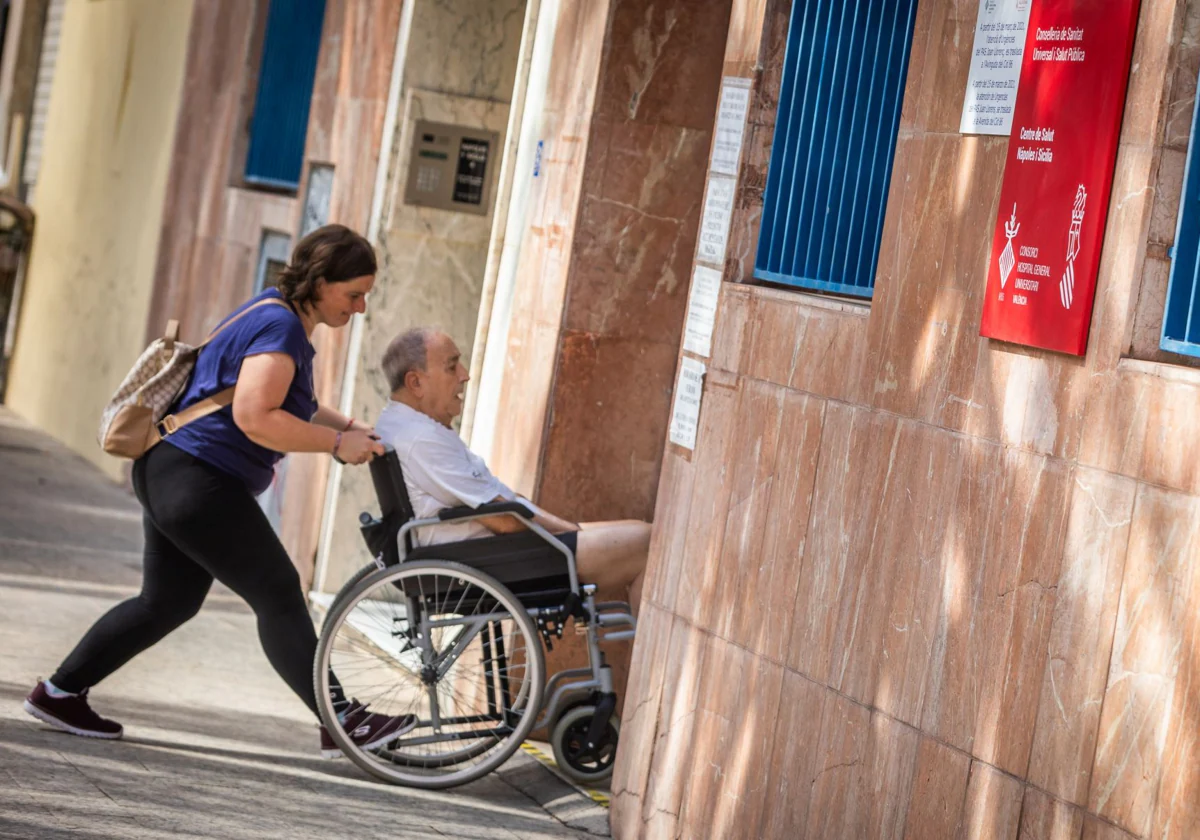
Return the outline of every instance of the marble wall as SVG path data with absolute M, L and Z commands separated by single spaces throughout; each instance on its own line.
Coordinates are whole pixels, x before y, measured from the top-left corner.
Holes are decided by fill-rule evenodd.
M 156 284 L 145 331 L 147 340 L 160 335 L 167 318 L 179 318 L 184 339 L 195 342 L 252 293 L 260 243 L 264 228 L 291 234 L 294 243 L 301 228 L 302 202 L 311 162 L 333 165 L 334 175 L 328 219 L 364 231 L 369 217 L 401 4 L 400 0 L 328 0 L 312 100 L 301 183 L 295 195 L 248 188 L 241 181 L 248 127 L 257 81 L 257 55 L 260 50 L 267 4 L 240 0 L 213 0 L 195 5 L 158 252 Z M 311 577 L 330 458 L 317 455 L 290 455 L 283 494 L 282 538 L 306 581 Z M 348 331 L 318 328 L 312 339 L 318 351 L 314 373 L 320 401 L 338 405 Z
M 397 334 L 413 326 L 437 325 L 453 336 L 468 361 L 471 354 L 488 251 L 492 217 L 413 206 L 404 203 L 414 124 L 419 119 L 483 128 L 496 132 L 499 138 L 488 171 L 494 195 L 520 48 L 525 0 L 412 0 L 415 4 L 403 59 L 402 94 L 396 137 L 391 149 L 378 244 L 380 269 L 345 386 L 352 389 L 350 405 L 353 415 L 373 423 L 390 393 L 379 365 L 387 344 Z M 370 558 L 359 534 L 358 513 L 378 508 L 368 471 L 347 469 L 334 474 L 332 522 L 323 549 L 315 587 L 333 592 Z
M 558 3 L 548 91 L 540 113 L 543 150 L 520 254 L 491 461 L 494 472 L 548 509 L 575 521 L 652 517 L 669 411 L 669 400 L 704 186 L 691 176 L 704 167 L 708 152 L 730 1 L 666 2 L 614 0 Z M 586 664 L 586 649 L 578 638 L 568 635 L 547 658 L 550 671 Z M 622 692 L 630 647 L 617 642 L 607 652 Z
M 1076 359 L 981 339 L 978 330 L 990 243 L 1008 140 L 957 134 L 978 3 L 922 0 L 918 14 L 874 300 L 867 306 L 749 285 L 790 3 L 785 0 L 735 0 L 724 72 L 754 78 L 754 97 L 696 449 L 665 448 L 646 601 L 633 658 L 614 787 L 613 826 L 616 837 L 929 838 L 1186 838 L 1200 835 L 1200 440 L 1200 375 L 1172 358 L 1135 359 L 1133 336 L 1156 251 L 1175 230 L 1169 168 L 1195 89 L 1200 3 L 1143 0 L 1087 357 Z

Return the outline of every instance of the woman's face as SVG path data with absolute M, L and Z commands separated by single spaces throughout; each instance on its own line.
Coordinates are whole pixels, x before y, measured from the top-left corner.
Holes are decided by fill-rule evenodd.
M 318 296 L 313 308 L 318 317 L 318 322 L 334 328 L 345 326 L 354 314 L 366 312 L 366 296 L 371 290 L 375 281 L 375 275 L 365 275 L 343 282 L 329 283 L 322 279 L 318 285 Z

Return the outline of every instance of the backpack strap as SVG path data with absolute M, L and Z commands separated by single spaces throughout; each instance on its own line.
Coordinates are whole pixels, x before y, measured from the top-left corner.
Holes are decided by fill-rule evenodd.
M 216 412 L 232 404 L 237 384 L 197 402 L 177 413 L 167 415 L 154 426 L 148 446 L 152 446 L 168 435 L 193 422 Z M 198 351 L 214 339 L 221 331 L 252 310 L 267 305 L 279 305 L 292 309 L 286 302 L 278 298 L 267 298 L 248 307 L 215 329 L 196 349 Z
M 271 297 L 260 301 L 248 307 L 227 320 L 211 332 L 205 340 L 196 346 L 196 350 L 201 349 L 217 337 L 226 328 L 253 310 L 268 305 L 277 305 L 286 307 L 291 311 L 290 305 L 282 299 Z

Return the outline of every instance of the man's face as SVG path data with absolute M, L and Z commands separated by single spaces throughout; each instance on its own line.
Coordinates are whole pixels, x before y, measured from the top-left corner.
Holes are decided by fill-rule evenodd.
M 452 420 L 462 412 L 465 385 L 469 379 L 469 374 L 462 362 L 460 351 L 451 338 L 443 333 L 436 333 L 427 340 L 426 351 L 427 356 L 426 371 L 417 373 L 420 391 L 419 396 L 422 411 L 447 427 L 451 426 Z

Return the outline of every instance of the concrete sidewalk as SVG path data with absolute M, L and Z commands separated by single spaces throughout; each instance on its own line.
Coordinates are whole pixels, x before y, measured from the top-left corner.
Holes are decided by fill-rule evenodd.
M 385 786 L 366 777 L 347 761 L 325 762 L 318 757 L 316 723 L 269 666 L 259 646 L 252 613 L 228 591 L 216 586 L 199 616 L 95 689 L 91 699 L 96 710 L 125 724 L 127 737 L 114 743 L 83 739 L 52 731 L 23 713 L 20 702 L 38 676 L 48 676 L 91 623 L 117 601 L 136 593 L 140 580 L 141 511 L 134 499 L 87 463 L 0 409 L 0 838 L 269 838 L 556 838 L 607 835 L 607 813 L 520 751 L 500 772 L 463 788 L 435 793 Z

